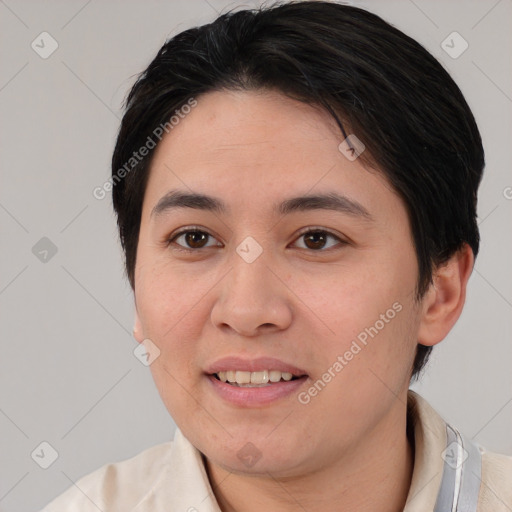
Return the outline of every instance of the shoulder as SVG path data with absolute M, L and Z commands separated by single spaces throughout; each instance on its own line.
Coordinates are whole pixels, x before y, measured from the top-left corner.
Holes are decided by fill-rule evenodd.
M 173 442 L 169 441 L 149 448 L 131 458 L 115 463 L 107 464 L 80 479 L 44 508 L 42 512 L 73 512 L 122 511 L 131 510 L 134 504 L 142 500 L 154 483 L 158 481 L 162 472 L 162 467 L 168 463 Z
M 481 484 L 478 511 L 487 512 L 510 512 L 512 509 L 512 456 L 508 456 L 487 451 L 483 448 L 480 448 L 482 455 Z
M 426 400 L 412 390 L 408 392 L 408 418 L 414 431 L 415 453 L 415 461 L 410 492 L 406 506 L 407 512 L 431 510 L 470 510 L 480 512 L 512 512 L 512 457 L 489 451 L 445 421 L 429 404 Z

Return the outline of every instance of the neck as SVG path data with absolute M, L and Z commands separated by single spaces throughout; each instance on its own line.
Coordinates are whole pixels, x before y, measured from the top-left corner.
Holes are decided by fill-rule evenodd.
M 397 512 L 403 510 L 410 486 L 414 461 L 413 439 L 408 438 L 406 430 L 406 396 L 404 402 L 397 401 L 397 406 L 388 417 L 363 439 L 356 450 L 351 450 L 351 454 L 339 458 L 335 464 L 309 473 L 283 479 L 270 475 L 247 475 L 230 473 L 206 459 L 206 468 L 211 484 L 222 512 L 235 512 L 241 510 L 245 512 L 258 512 L 265 510 L 295 511 L 299 509 L 315 512 L 323 511 L 363 512 L 379 510 L 381 512 Z

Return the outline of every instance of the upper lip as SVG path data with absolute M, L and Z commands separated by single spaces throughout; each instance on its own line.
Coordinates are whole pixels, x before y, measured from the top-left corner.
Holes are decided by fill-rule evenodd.
M 295 376 L 302 376 L 307 374 L 305 371 L 293 365 L 272 357 L 262 357 L 251 359 L 246 359 L 234 356 L 230 356 L 217 360 L 205 369 L 206 373 L 211 374 L 217 373 L 223 371 L 243 371 L 254 372 L 266 370 L 273 370 L 290 373 Z

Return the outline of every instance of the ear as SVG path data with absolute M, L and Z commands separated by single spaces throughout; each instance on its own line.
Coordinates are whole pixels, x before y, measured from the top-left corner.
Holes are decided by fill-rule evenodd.
M 443 340 L 452 328 L 460 316 L 465 302 L 467 284 L 473 268 L 474 260 L 473 250 L 466 244 L 447 261 L 434 270 L 432 283 L 422 299 L 422 314 L 418 334 L 418 343 L 427 346 L 432 346 Z
M 145 338 L 143 332 L 142 323 L 141 321 L 136 306 L 135 308 L 135 315 L 133 332 L 134 338 L 135 338 L 137 342 L 142 343 Z

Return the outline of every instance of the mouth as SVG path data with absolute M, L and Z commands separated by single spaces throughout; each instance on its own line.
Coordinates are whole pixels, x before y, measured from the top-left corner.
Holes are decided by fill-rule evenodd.
M 268 387 L 281 382 L 288 382 L 300 379 L 308 376 L 304 374 L 300 375 L 296 375 L 290 372 L 284 372 L 277 370 L 248 371 L 236 370 L 227 370 L 225 371 L 221 371 L 211 374 L 217 380 L 235 387 L 253 388 L 256 387 Z
M 205 374 L 210 384 L 212 392 L 226 402 L 238 408 L 259 407 L 266 407 L 290 398 L 297 394 L 306 383 L 309 377 L 304 370 L 282 360 L 271 357 L 260 357 L 248 359 L 237 356 L 231 356 L 218 360 L 205 369 Z

